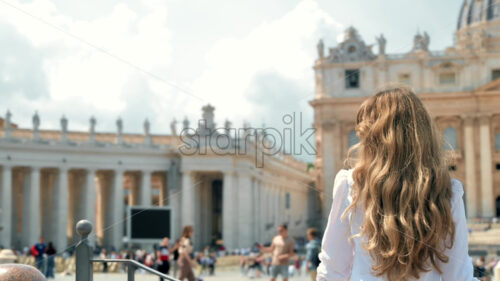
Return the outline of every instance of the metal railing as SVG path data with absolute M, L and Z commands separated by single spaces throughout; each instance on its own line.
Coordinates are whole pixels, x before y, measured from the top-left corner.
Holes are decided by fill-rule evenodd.
M 88 240 L 88 236 L 92 230 L 92 224 L 87 220 L 82 220 L 77 223 L 76 228 L 77 233 L 80 235 L 80 240 L 75 248 L 76 254 L 76 281 L 93 281 L 93 263 L 101 262 L 102 263 L 106 262 L 117 263 L 123 263 L 127 265 L 127 281 L 135 281 L 135 271 L 140 268 L 161 278 L 161 280 L 178 281 L 179 280 L 164 274 L 142 264 L 134 260 L 126 259 L 93 259 L 93 249 Z

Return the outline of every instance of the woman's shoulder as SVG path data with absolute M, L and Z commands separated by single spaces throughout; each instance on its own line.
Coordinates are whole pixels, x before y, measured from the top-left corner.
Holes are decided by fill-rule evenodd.
M 462 200 L 462 198 L 464 194 L 464 190 L 462 182 L 460 180 L 453 178 L 451 179 L 452 193 L 452 198 L 451 200 L 452 204 L 458 200 Z
M 342 185 L 346 185 L 346 187 L 350 187 L 353 183 L 353 179 L 352 175 L 353 169 L 341 169 L 337 174 L 335 178 L 335 182 L 334 185 L 337 186 Z

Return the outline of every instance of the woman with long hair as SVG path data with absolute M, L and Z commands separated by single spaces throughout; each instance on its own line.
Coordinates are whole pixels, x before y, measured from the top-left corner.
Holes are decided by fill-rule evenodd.
M 424 105 L 411 89 L 401 85 L 388 85 L 362 103 L 357 115 L 355 130 L 360 142 L 349 150 L 347 164 L 353 169 L 340 171 L 336 176 L 333 189 L 333 202 L 322 244 L 317 280 L 359 280 L 368 281 L 383 280 L 394 281 L 419 280 L 446 281 L 473 280 L 473 268 L 468 252 L 468 237 L 464 207 L 462 184 L 457 180 L 451 179 L 442 152 L 442 142 Z
M 189 281 L 195 281 L 195 278 L 193 270 L 193 266 L 195 265 L 195 261 L 193 261 L 191 257 L 192 247 L 191 239 L 194 233 L 194 228 L 190 225 L 186 225 L 188 226 L 184 226 L 179 243 L 179 256 L 178 260 L 179 274 L 178 279 L 182 281 L 186 279 Z

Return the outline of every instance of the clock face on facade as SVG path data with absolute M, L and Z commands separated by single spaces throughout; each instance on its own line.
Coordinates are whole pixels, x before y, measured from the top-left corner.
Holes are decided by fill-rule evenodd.
M 356 52 L 356 47 L 353 45 L 349 45 L 347 49 L 349 54 L 352 54 Z

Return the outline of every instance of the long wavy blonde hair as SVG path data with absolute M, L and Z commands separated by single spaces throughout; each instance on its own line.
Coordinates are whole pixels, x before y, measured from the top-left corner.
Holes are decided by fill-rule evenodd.
M 445 248 L 451 248 L 454 242 L 455 230 L 451 212 L 451 179 L 443 157 L 441 140 L 428 113 L 420 100 L 410 88 L 400 85 L 389 85 L 378 91 L 364 102 L 358 111 L 355 129 L 360 141 L 348 151 L 348 159 L 354 159 L 353 186 L 351 190 L 352 202 L 344 213 L 344 217 L 351 211 L 355 212 L 358 204 L 364 207 L 364 220 L 359 234 L 353 236 L 365 236 L 363 246 L 370 254 L 374 261 L 373 271 L 376 276 L 386 275 L 389 280 L 407 280 L 412 277 L 418 278 L 421 273 L 434 268 L 441 273 L 438 262 L 448 262 L 448 257 L 444 254 Z

